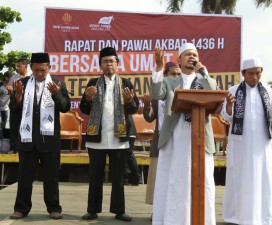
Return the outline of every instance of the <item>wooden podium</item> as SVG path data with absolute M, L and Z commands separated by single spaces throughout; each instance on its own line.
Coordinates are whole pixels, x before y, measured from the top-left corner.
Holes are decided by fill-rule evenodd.
M 191 187 L 191 225 L 205 225 L 205 118 L 206 114 L 210 114 L 214 112 L 220 105 L 224 100 L 228 92 L 219 90 L 214 91 L 212 90 L 205 90 L 179 89 L 175 91 L 172 107 L 172 112 L 191 113 L 192 117 L 192 164 Z

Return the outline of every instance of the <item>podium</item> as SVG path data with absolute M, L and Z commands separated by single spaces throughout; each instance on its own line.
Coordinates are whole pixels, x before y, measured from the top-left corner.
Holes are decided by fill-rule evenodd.
M 191 134 L 192 142 L 192 164 L 191 187 L 191 225 L 205 225 L 205 116 L 208 114 L 213 114 L 220 105 L 224 100 L 227 95 L 228 91 L 214 90 L 207 90 L 177 89 L 175 93 L 172 106 L 172 111 L 182 113 L 191 113 L 192 117 L 192 136 Z

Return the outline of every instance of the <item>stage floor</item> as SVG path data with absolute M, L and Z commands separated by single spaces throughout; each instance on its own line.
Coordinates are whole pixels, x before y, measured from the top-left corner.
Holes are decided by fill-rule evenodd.
M 108 212 L 109 210 L 109 203 L 111 188 L 111 184 L 104 184 L 104 190 L 103 209 L 98 218 L 92 221 L 85 221 L 81 220 L 81 216 L 86 213 L 88 185 L 84 183 L 60 183 L 60 199 L 63 210 L 64 219 L 56 221 L 49 218 L 43 200 L 43 191 L 41 182 L 34 182 L 32 200 L 33 206 L 29 215 L 21 220 L 10 220 L 9 215 L 13 212 L 13 208 L 16 194 L 17 183 L 0 190 L 0 198 L 1 202 L 0 207 L 0 225 L 21 225 L 25 224 L 46 225 L 53 225 L 57 224 L 61 225 L 78 224 L 117 225 L 124 224 L 126 223 L 114 219 L 114 215 Z M 151 225 L 150 217 L 152 210 L 152 206 L 144 203 L 145 197 L 146 185 L 140 185 L 138 186 L 125 186 L 126 206 L 126 213 L 132 217 L 131 225 Z M 216 186 L 216 211 L 217 225 L 226 225 L 227 223 L 222 222 L 221 214 L 223 193 L 224 191 L 224 186 Z

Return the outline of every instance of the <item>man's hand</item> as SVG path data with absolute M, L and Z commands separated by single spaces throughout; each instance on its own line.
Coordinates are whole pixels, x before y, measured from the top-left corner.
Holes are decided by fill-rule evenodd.
M 131 90 L 127 87 L 123 89 L 122 90 L 122 95 L 124 99 L 124 102 L 128 104 L 132 102 L 134 96 L 134 92 L 133 89 Z
M 51 94 L 55 96 L 60 90 L 61 85 L 59 80 L 58 84 L 54 83 L 55 82 L 50 82 L 47 84 L 47 88 L 50 92 Z
M 148 94 L 146 94 L 143 96 L 144 108 L 147 108 L 149 111 L 152 105 L 151 100 L 152 102 L 152 97 Z
M 233 105 L 235 102 L 236 101 L 235 96 L 234 96 L 229 92 L 226 98 L 227 102 L 226 107 L 226 111 L 228 115 L 232 115 L 232 111 Z
M 13 84 L 15 93 L 15 98 L 17 103 L 20 103 L 22 101 L 22 97 L 24 88 L 24 86 L 21 81 L 17 80 L 15 80 Z
M 13 94 L 13 90 L 14 91 L 12 86 L 8 85 L 5 86 L 7 90 L 9 95 Z
M 197 72 L 201 69 L 207 70 L 206 69 L 206 68 L 201 62 L 197 62 L 196 66 L 195 67 L 195 72 Z
M 97 93 L 97 88 L 94 86 L 90 86 L 86 88 L 85 93 L 85 97 L 87 101 L 91 101 L 93 100 L 93 96 Z
M 155 56 L 156 66 L 157 64 L 156 72 L 163 70 L 164 62 L 164 53 L 162 49 L 160 48 L 155 48 Z

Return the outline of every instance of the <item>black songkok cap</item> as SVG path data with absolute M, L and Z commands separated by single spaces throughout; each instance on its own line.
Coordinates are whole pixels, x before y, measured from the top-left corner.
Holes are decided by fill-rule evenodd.
M 110 47 L 105 47 L 107 48 L 103 48 L 100 52 L 100 56 L 99 59 L 101 62 L 102 57 L 111 56 L 116 56 L 117 58 L 117 54 L 114 48 Z
M 50 61 L 48 53 L 32 53 L 31 59 L 31 63 L 50 63 Z

